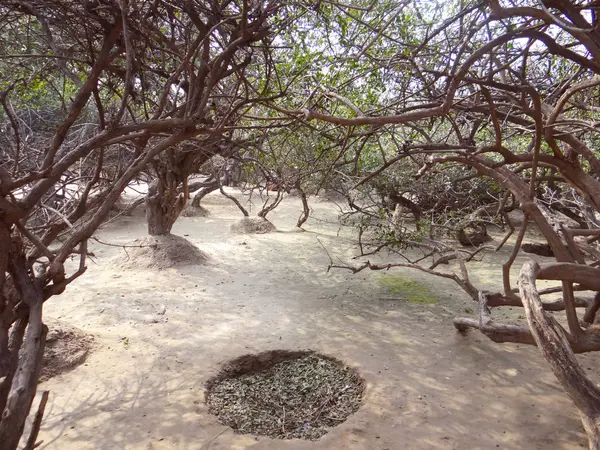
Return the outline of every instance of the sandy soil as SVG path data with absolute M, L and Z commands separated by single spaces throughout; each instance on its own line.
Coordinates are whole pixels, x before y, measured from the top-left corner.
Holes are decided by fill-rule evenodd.
M 39 388 L 52 391 L 40 435 L 44 449 L 395 449 L 574 449 L 588 445 L 578 415 L 535 348 L 495 344 L 475 332 L 461 337 L 452 327 L 452 318 L 474 304 L 452 283 L 413 272 L 401 271 L 433 290 L 441 302 L 431 305 L 410 304 L 391 294 L 374 273 L 325 272 L 329 261 L 324 245 L 332 256 L 349 262 L 357 250 L 348 231 L 336 225 L 337 210 L 332 203 L 313 201 L 314 214 L 303 233 L 293 229 L 301 208 L 298 199 L 288 198 L 269 218 L 280 231 L 261 235 L 233 235 L 228 227 L 242 216 L 233 204 L 217 194 L 205 198 L 210 217 L 180 218 L 172 232 L 187 238 L 210 257 L 205 265 L 168 269 L 124 270 L 113 262 L 124 254 L 123 248 L 92 243 L 96 258 L 85 275 L 46 305 L 46 316 L 77 327 L 94 336 L 94 349 L 82 366 L 44 382 Z M 274 349 L 312 349 L 334 356 L 357 368 L 368 384 L 364 404 L 360 410 L 317 442 L 275 440 L 235 434 L 206 412 L 203 384 L 228 360 L 244 354 Z M 119 216 L 96 235 L 104 242 L 125 246 L 146 233 L 141 209 L 131 217 Z M 499 279 L 495 264 L 506 257 L 506 253 L 486 256 L 472 277 L 497 287 Z M 585 368 L 597 367 L 597 356 L 582 356 Z M 528 256 L 523 254 L 517 262 L 517 268 Z

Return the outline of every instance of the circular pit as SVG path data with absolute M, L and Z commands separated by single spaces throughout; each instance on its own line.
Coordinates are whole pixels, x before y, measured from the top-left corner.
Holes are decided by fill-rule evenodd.
M 206 399 L 210 412 L 218 417 L 221 423 L 231 427 L 235 432 L 284 439 L 294 438 L 316 440 L 344 421 L 361 406 L 365 382 L 356 371 L 336 359 L 310 351 L 296 352 L 277 350 L 253 355 L 245 355 L 227 363 L 218 375 L 207 382 Z

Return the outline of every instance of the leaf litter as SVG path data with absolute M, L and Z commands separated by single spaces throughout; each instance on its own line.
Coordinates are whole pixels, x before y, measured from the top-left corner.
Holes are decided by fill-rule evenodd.
M 360 407 L 364 389 L 364 382 L 357 372 L 332 358 L 312 352 L 302 352 L 288 353 L 282 351 L 278 353 L 255 355 L 256 360 L 250 360 L 251 355 L 240 358 L 242 365 L 231 364 L 218 376 L 207 384 L 207 394 L 206 399 L 210 412 L 218 417 L 219 421 L 239 433 L 268 436 L 272 438 L 287 439 L 295 438 L 316 440 L 344 421 Z

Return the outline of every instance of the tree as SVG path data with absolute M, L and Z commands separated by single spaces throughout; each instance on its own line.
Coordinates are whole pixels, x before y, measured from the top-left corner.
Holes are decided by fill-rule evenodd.
M 5 76 L 0 87 L 2 151 L 0 161 L 0 412 L 0 450 L 17 448 L 36 391 L 47 329 L 43 321 L 43 302 L 63 292 L 66 286 L 86 271 L 87 243 L 130 181 L 150 165 L 160 175 L 149 196 L 150 224 L 158 232 L 168 231 L 179 201 L 171 196 L 173 186 L 185 179 L 186 170 L 230 140 L 230 127 L 243 106 L 248 103 L 247 89 L 250 81 L 244 78 L 244 67 L 268 56 L 269 20 L 277 15 L 283 24 L 285 11 L 279 2 L 259 3 L 196 0 L 186 2 L 109 0 L 97 1 L 33 1 L 7 0 L 0 7 L 3 26 L 0 32 L 0 68 Z M 33 449 L 38 422 L 26 445 Z M 221 99 L 215 109 L 211 104 L 216 95 Z M 68 264 L 72 257 L 78 258 L 78 265 Z
M 374 168 L 355 172 L 357 186 L 392 177 L 400 165 L 416 177 L 484 179 L 495 191 L 497 213 L 516 206 L 526 215 L 509 260 L 502 266 L 503 292 L 496 293 L 477 288 L 470 282 L 465 261 L 475 256 L 442 238 L 433 239 L 428 230 L 409 229 L 403 238 L 406 245 L 422 249 L 432 262 L 425 264 L 423 257 L 381 265 L 344 266 L 354 271 L 406 266 L 455 280 L 480 306 L 480 319 L 456 318 L 457 329 L 476 328 L 495 341 L 537 345 L 580 412 L 592 448 L 600 448 L 598 388 L 588 380 L 572 353 L 600 350 L 600 341 L 595 323 L 600 297 L 600 264 L 598 215 L 600 204 L 600 159 L 595 147 L 598 141 L 595 120 L 600 70 L 600 35 L 596 29 L 599 20 L 595 4 L 562 0 L 519 2 L 493 0 L 481 3 L 465 2 L 438 3 L 405 2 L 401 5 L 356 3 L 323 3 L 312 34 L 320 51 L 312 57 L 332 62 L 318 89 L 304 93 L 304 100 L 293 105 L 274 105 L 279 114 L 307 121 L 319 120 L 335 126 L 351 127 L 355 133 L 373 133 L 372 141 L 388 135 L 389 144 L 382 146 Z M 540 267 L 527 265 L 522 269 L 518 291 L 509 273 L 530 221 L 535 223 L 548 242 L 557 262 Z M 524 306 L 528 326 L 502 324 L 491 320 L 488 308 L 501 305 Z M 436 209 L 426 205 L 419 209 L 433 227 L 440 227 L 447 218 L 432 215 Z M 373 159 L 373 146 L 355 146 L 358 162 Z M 460 273 L 439 270 L 438 265 L 453 258 L 459 260 Z M 537 292 L 535 279 L 557 280 L 558 286 Z M 545 313 L 549 310 L 565 311 L 566 328 Z M 569 228 L 556 212 L 571 216 L 579 225 Z M 560 300 L 541 302 L 540 296 L 560 292 Z M 405 176 L 405 185 L 391 190 L 402 195 L 402 189 L 415 192 Z M 592 291 L 592 297 L 578 297 L 575 292 Z M 577 308 L 587 309 L 583 317 L 578 317 Z M 474 212 L 487 201 L 466 212 Z M 408 169 L 418 163 L 420 169 Z

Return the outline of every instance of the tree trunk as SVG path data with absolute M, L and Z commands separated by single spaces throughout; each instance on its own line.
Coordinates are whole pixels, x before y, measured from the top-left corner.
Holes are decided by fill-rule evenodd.
M 4 411 L 6 405 L 13 379 L 18 367 L 19 357 L 19 351 L 22 345 L 27 325 L 27 317 L 18 319 L 12 326 L 9 341 L 6 349 L 2 349 L 3 357 L 6 357 L 7 363 L 0 373 L 0 412 Z
M 164 235 L 169 234 L 174 223 L 169 214 L 168 209 L 163 207 L 159 198 L 147 196 L 146 201 L 146 215 L 149 235 Z
M 162 180 L 157 179 L 149 186 L 146 198 L 146 215 L 149 235 L 165 235 L 170 233 L 173 225 L 177 219 L 186 203 L 185 197 L 187 193 L 177 194 L 176 186 L 167 187 Z
M 0 450 L 13 450 L 17 448 L 36 393 L 46 340 L 47 328 L 42 321 L 42 311 L 44 296 L 43 292 L 36 280 L 31 278 L 27 267 L 25 255 L 21 254 L 13 254 L 9 266 L 9 271 L 11 278 L 28 310 L 27 318 L 20 319 L 13 325 L 9 347 L 14 361 L 15 354 L 19 354 L 16 367 L 9 372 L 10 385 L 0 420 Z M 6 378 L 2 385 L 3 390 L 8 387 Z M 23 331 L 27 322 L 27 330 L 23 341 Z
M 589 442 L 589 448 L 593 450 L 600 450 L 600 389 L 586 376 L 585 372 L 576 359 L 564 330 L 555 319 L 544 312 L 542 302 L 535 285 L 537 275 L 541 269 L 537 263 L 529 262 L 524 265 L 519 278 L 519 287 L 528 322 L 533 336 L 539 349 L 560 383 L 579 411 L 583 425 L 587 433 Z
M 303 210 L 297 222 L 296 226 L 299 228 L 306 222 L 309 217 L 310 211 L 309 205 L 307 199 L 306 193 L 303 190 L 299 189 L 300 197 L 302 202 L 303 208 Z
M 37 389 L 38 381 L 41 370 L 48 328 L 41 322 L 41 304 L 39 310 L 31 311 L 30 320 L 32 315 L 37 316 L 29 324 L 22 354 L 17 373 L 13 380 L 7 403 L 4 409 L 0 423 L 0 450 L 16 450 L 24 430 L 25 423 L 30 411 Z
M 196 208 L 200 207 L 200 203 L 203 198 L 210 193 L 218 190 L 220 185 L 218 180 L 215 180 L 209 184 L 203 187 L 194 195 L 192 202 L 192 207 L 196 207 Z
M 44 414 L 45 409 L 49 395 L 49 391 L 44 391 L 36 414 L 33 422 L 31 431 L 26 444 L 23 450 L 34 450 L 37 446 L 37 437 L 39 433 Z
M 9 303 L 9 299 L 5 291 L 6 273 L 8 271 L 9 257 L 12 245 L 10 229 L 2 222 L 0 222 L 0 414 L 3 411 L 10 381 L 8 378 L 11 372 L 13 354 L 10 350 L 9 341 L 9 331 L 14 320 L 13 313 L 14 304 Z
M 268 195 L 261 209 L 257 214 L 257 216 L 266 219 L 267 214 L 276 208 L 280 204 L 283 199 L 283 190 L 278 190 L 274 201 L 269 204 L 269 199 Z

